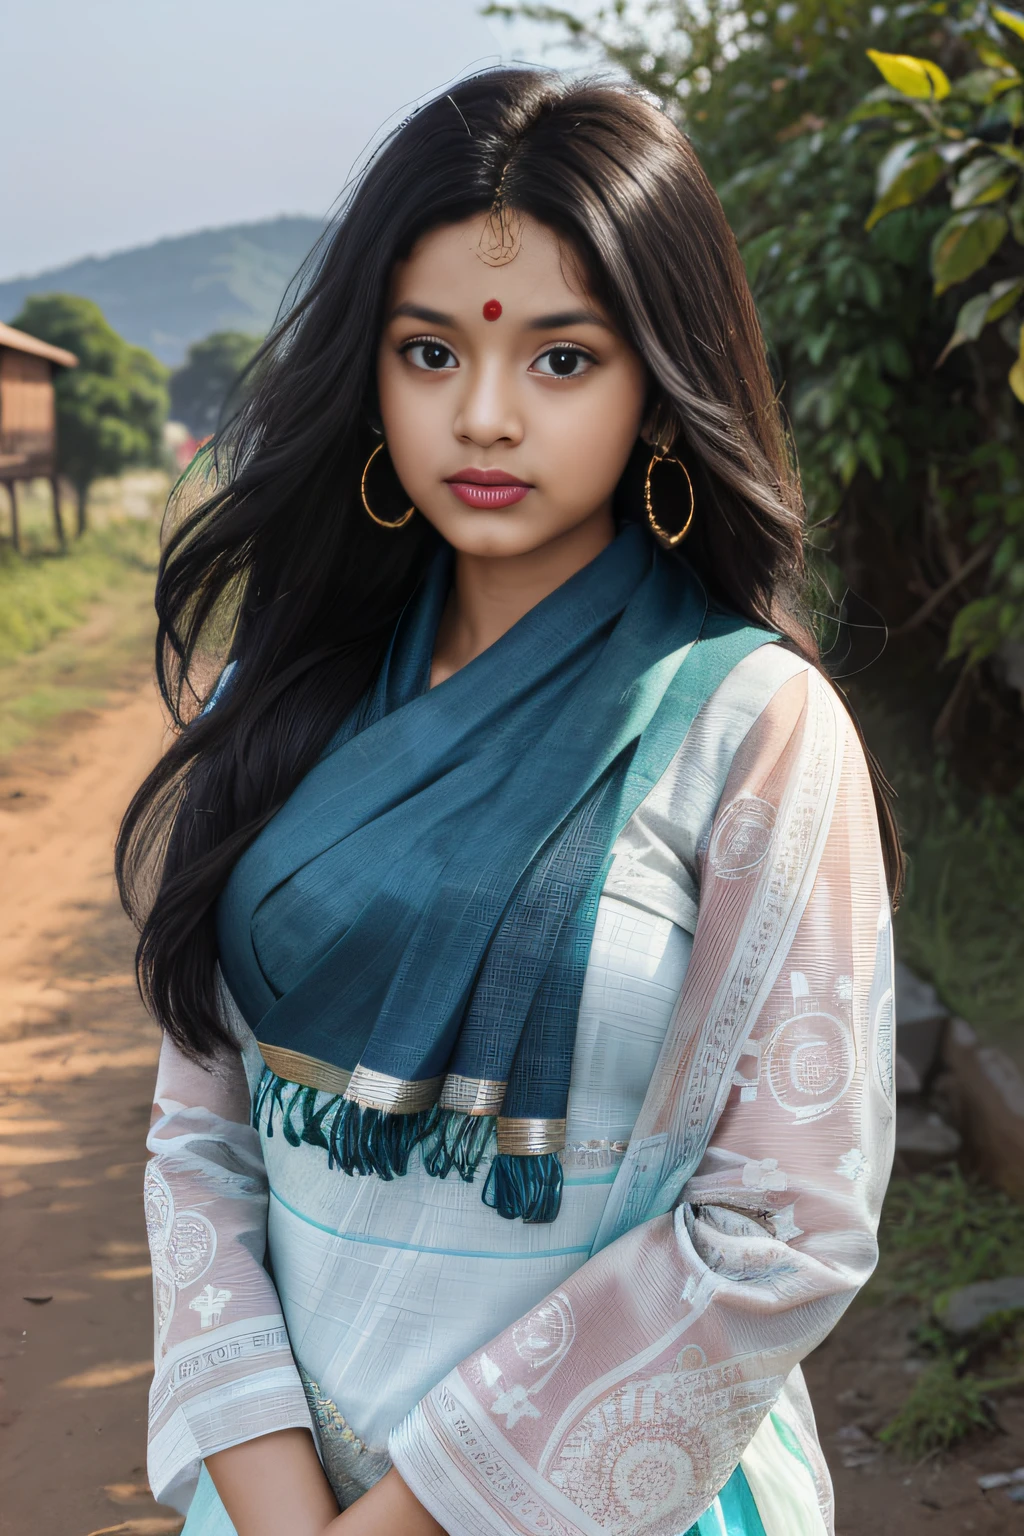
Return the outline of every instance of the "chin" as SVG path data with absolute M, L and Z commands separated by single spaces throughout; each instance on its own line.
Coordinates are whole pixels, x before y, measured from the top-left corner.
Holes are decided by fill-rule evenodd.
M 475 538 L 469 537 L 448 540 L 460 554 L 482 558 L 510 558 L 530 554 L 548 541 L 543 539 L 522 538 L 485 534 Z
M 438 520 L 435 524 L 436 529 L 455 550 L 462 554 L 484 558 L 514 557 L 528 554 L 542 547 L 558 534 L 509 518 L 502 520 L 493 514 L 471 514 L 465 518 Z

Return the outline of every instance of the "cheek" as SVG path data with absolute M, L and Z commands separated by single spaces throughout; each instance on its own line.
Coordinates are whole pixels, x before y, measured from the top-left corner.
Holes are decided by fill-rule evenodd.
M 550 461 L 562 471 L 558 479 L 572 499 L 597 497 L 602 500 L 617 484 L 641 428 L 644 397 L 642 385 L 635 389 L 622 387 L 621 381 L 603 381 L 592 389 L 582 389 L 571 398 L 566 399 L 563 409 L 538 412 L 537 432 L 545 438 Z
M 444 388 L 426 386 L 403 366 L 393 366 L 388 359 L 378 369 L 378 398 L 382 424 L 392 460 L 400 474 L 404 468 L 424 464 L 424 458 L 443 441 L 438 431 L 438 425 L 445 415 Z

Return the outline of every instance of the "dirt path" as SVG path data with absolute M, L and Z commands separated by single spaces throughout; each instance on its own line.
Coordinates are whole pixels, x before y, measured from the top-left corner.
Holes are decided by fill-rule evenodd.
M 116 901 L 110 867 L 114 831 L 127 798 L 159 751 L 161 724 L 154 692 L 148 683 L 124 694 L 0 770 L 0 1107 L 0 1532 L 8 1536 L 172 1536 L 181 1519 L 153 1502 L 145 1480 L 145 1412 L 151 1368 L 151 1295 L 139 1189 L 158 1039 L 134 992 L 131 970 L 133 935 Z M 955 1456 L 909 1469 L 880 1450 L 872 1436 L 898 1406 L 920 1364 L 913 1350 L 914 1316 L 856 1306 L 806 1368 L 836 1486 L 839 1536 L 952 1536 L 956 1533 L 1024 1533 L 1024 1503 L 1012 1503 L 1004 1489 L 982 1494 L 977 1475 L 1024 1465 L 1024 1399 L 998 1405 L 1004 1434 L 963 1447 Z
M 8 1536 L 84 1536 L 102 1530 L 130 1536 L 170 1536 L 181 1519 L 153 1503 L 145 1479 L 145 1402 L 151 1367 L 150 1279 L 140 1196 L 145 1131 L 159 1039 L 136 997 L 131 974 L 132 934 L 116 900 L 111 873 L 111 848 L 118 819 L 131 792 L 159 752 L 162 722 L 150 684 L 112 699 L 109 707 L 8 761 L 0 781 L 0 1126 L 0 1393 L 0 1529 Z

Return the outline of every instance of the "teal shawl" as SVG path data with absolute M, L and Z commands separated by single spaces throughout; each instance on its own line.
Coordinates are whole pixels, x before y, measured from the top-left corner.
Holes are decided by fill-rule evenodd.
M 776 636 L 710 607 L 695 575 L 630 524 L 597 558 L 528 613 L 490 648 L 436 688 L 428 685 L 436 631 L 451 581 L 451 554 L 443 550 L 401 618 L 378 680 L 328 750 L 238 862 L 218 906 L 220 961 L 228 987 L 256 1036 L 267 1067 L 255 1099 L 254 1119 L 273 1135 L 275 1111 L 286 1139 L 323 1148 L 332 1167 L 387 1178 L 402 1174 L 417 1143 L 430 1174 L 471 1179 L 495 1129 L 498 1144 L 482 1197 L 504 1216 L 553 1221 L 559 1207 L 568 1087 L 579 1004 L 598 901 L 616 837 L 673 759 L 701 705 L 743 656 Z

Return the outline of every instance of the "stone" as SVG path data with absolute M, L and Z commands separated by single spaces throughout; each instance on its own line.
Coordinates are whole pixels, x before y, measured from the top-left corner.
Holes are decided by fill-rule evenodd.
M 940 1059 L 943 1034 L 947 1024 L 949 1012 L 932 986 L 919 978 L 902 961 L 896 961 L 894 976 L 896 1031 L 896 1048 L 923 1083 Z
M 1009 1472 L 999 1472 L 981 1475 L 977 1479 L 977 1484 L 983 1491 L 987 1491 L 1016 1484 L 1024 1484 L 1024 1466 Z
M 961 1147 L 961 1138 L 958 1132 L 933 1111 L 914 1101 L 899 1100 L 897 1106 L 895 1140 L 896 1170 L 905 1174 L 927 1171 L 956 1157 Z
M 977 1332 L 989 1318 L 1001 1313 L 1024 1311 L 1024 1276 L 1009 1276 L 998 1280 L 977 1282 L 945 1293 L 937 1300 L 933 1309 L 936 1319 L 947 1332 L 957 1338 L 965 1338 Z
M 882 1454 L 882 1448 L 859 1425 L 848 1424 L 840 1427 L 833 1437 L 838 1445 L 842 1463 L 844 1467 L 851 1470 L 867 1466 L 879 1460 Z
M 896 1092 L 898 1097 L 917 1095 L 921 1093 L 923 1086 L 922 1078 L 901 1052 L 897 1049 L 894 1062 Z
M 1014 1062 L 999 1048 L 982 1046 L 970 1026 L 963 1019 L 953 1019 L 943 1041 L 943 1060 L 955 1079 L 959 1126 L 970 1163 L 980 1175 L 1017 1198 L 1024 1201 L 1024 1079 Z

